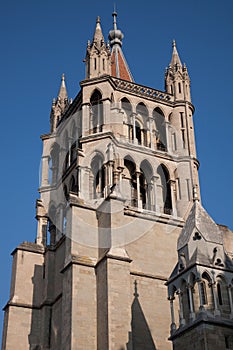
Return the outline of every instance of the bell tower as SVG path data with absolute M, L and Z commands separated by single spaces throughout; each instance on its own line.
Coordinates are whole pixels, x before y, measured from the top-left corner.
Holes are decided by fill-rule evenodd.
M 199 164 L 196 154 L 193 119 L 194 107 L 191 102 L 189 77 L 187 69 L 180 59 L 174 41 L 171 61 L 165 75 L 165 91 L 142 85 L 135 82 L 123 52 L 123 34 L 118 25 L 116 11 L 113 15 L 113 26 L 108 35 L 109 45 L 105 41 L 98 16 L 92 42 L 88 42 L 86 53 L 86 74 L 80 82 L 80 89 L 73 100 L 69 100 L 63 75 L 57 99 L 53 101 L 50 119 L 50 131 L 42 136 L 43 148 L 41 164 L 41 181 L 36 206 L 37 232 L 35 242 L 23 242 L 13 252 L 13 263 L 11 293 L 5 311 L 3 350 L 47 349 L 86 350 L 131 350 L 135 349 L 154 350 L 171 350 L 171 344 L 168 340 L 170 319 L 166 282 L 177 261 L 177 242 L 178 238 L 179 263 L 168 281 L 170 302 L 178 292 L 183 307 L 183 314 L 180 310 L 180 326 L 175 326 L 173 320 L 171 339 L 180 346 L 179 338 L 184 328 L 189 332 L 201 320 L 214 318 L 207 324 L 214 327 L 220 315 L 227 315 L 221 335 L 228 337 L 228 326 L 231 322 L 232 304 L 228 288 L 231 277 L 231 264 L 224 251 L 218 228 L 201 207 L 198 173 Z M 203 281 L 209 294 L 210 308 L 206 308 Z M 229 272 L 226 285 L 220 286 L 222 275 Z M 173 314 L 178 313 L 176 304 L 172 309 Z M 229 304 L 224 304 L 228 296 Z

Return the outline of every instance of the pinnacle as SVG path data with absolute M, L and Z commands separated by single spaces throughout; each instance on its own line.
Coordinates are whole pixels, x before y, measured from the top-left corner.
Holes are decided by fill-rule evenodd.
M 65 75 L 63 72 L 61 79 L 61 83 L 58 95 L 58 98 L 59 96 L 61 100 L 67 99 L 68 97 L 67 91 L 65 83 Z
M 173 40 L 172 45 L 173 48 L 172 57 L 170 64 L 172 67 L 177 66 L 178 66 L 182 67 L 181 60 L 180 60 L 178 52 L 176 46 L 176 42 L 177 41 Z
M 100 23 L 100 17 L 98 16 L 96 20 L 96 26 L 93 38 L 93 42 L 98 43 L 96 44 L 100 44 L 105 41 L 104 40 L 104 39 Z

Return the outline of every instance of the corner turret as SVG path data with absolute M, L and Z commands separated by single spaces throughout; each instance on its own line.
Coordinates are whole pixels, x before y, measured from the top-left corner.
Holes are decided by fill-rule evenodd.
M 96 26 L 92 42 L 88 41 L 85 61 L 86 65 L 86 79 L 95 78 L 104 75 L 110 75 L 111 67 L 111 55 L 109 45 L 105 43 L 104 37 L 102 31 L 100 22 L 100 18 L 98 15 L 96 22 Z
M 187 68 L 184 62 L 183 66 L 182 64 L 176 47 L 176 43 L 174 39 L 173 41 L 173 49 L 171 61 L 168 68 L 166 69 L 165 76 L 165 88 L 166 92 L 170 93 L 175 96 L 175 100 L 182 100 L 191 102 L 190 85 L 190 80 Z
M 57 124 L 61 118 L 62 115 L 65 111 L 69 105 L 71 101 L 69 101 L 66 87 L 65 80 L 65 76 L 66 75 L 62 74 L 61 81 L 61 83 L 57 98 L 55 99 L 56 98 L 53 99 L 51 111 L 50 116 L 50 131 L 53 132 L 55 131 Z

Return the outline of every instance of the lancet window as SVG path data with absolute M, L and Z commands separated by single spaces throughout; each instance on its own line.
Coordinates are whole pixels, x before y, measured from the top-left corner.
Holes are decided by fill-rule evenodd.
M 166 167 L 162 164 L 158 166 L 157 172 L 160 177 L 162 194 L 163 210 L 165 214 L 171 214 L 172 212 L 172 203 L 171 194 L 170 177 L 169 173 Z
M 163 112 L 158 108 L 156 108 L 153 112 L 153 118 L 155 126 L 155 131 L 156 143 L 157 149 L 163 151 L 167 151 L 167 146 L 166 127 L 165 118 Z
M 95 199 L 100 198 L 104 196 L 105 180 L 105 173 L 104 169 L 103 160 L 101 156 L 100 155 L 96 155 L 93 159 L 91 163 L 91 168 L 92 174 L 91 178 L 93 194 L 93 198 Z
M 102 131 L 103 123 L 103 109 L 102 96 L 99 90 L 95 90 L 92 95 L 90 101 L 90 111 L 91 125 L 91 129 L 93 133 L 101 132 Z

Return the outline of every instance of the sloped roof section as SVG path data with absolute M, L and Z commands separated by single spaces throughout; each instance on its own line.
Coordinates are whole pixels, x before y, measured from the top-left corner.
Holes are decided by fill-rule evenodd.
M 114 29 L 110 30 L 108 38 L 109 38 L 111 49 L 111 75 L 114 77 L 118 78 L 132 82 L 134 82 L 134 80 L 128 65 L 121 48 L 122 46 L 122 40 L 124 36 L 120 29 L 117 28 L 117 20 L 116 22 L 117 13 L 113 11 L 113 28 Z
M 189 241 L 194 230 L 195 229 L 200 232 L 204 239 L 208 242 L 212 242 L 218 244 L 223 244 L 223 240 L 221 231 L 220 231 L 218 226 L 209 215 L 201 205 L 199 201 L 195 201 L 189 215 L 187 220 L 178 239 L 178 250 L 185 246 Z
M 131 73 L 123 53 L 120 47 L 120 46 L 117 45 L 113 47 L 111 57 L 111 75 L 117 78 L 118 78 L 132 82 L 134 81 Z

